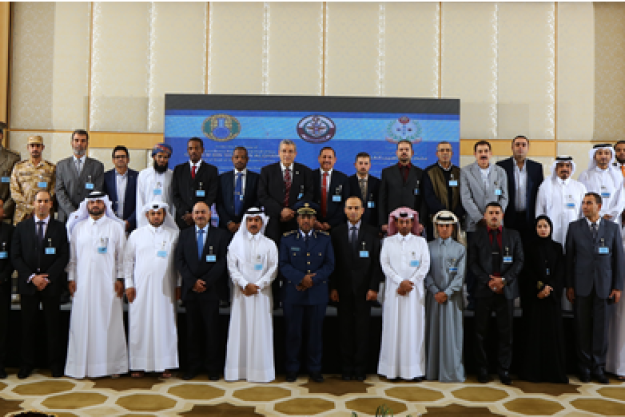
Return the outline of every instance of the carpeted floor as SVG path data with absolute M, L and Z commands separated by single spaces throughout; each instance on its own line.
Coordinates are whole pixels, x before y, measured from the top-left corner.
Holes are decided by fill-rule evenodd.
M 377 407 L 383 404 L 392 410 L 396 416 L 536 416 L 543 415 L 566 416 L 625 416 L 625 385 L 611 379 L 611 385 L 581 384 L 573 376 L 569 385 L 553 384 L 534 384 L 515 380 L 511 388 L 494 381 L 483 386 L 473 378 L 462 384 L 391 382 L 384 378 L 372 375 L 364 382 L 344 382 L 336 376 L 326 375 L 326 382 L 320 384 L 308 381 L 308 377 L 300 377 L 296 383 L 286 383 L 283 376 L 271 384 L 255 384 L 244 382 L 209 382 L 205 375 L 188 382 L 175 378 L 164 380 L 151 376 L 135 379 L 127 376 L 117 379 L 73 380 L 68 378 L 54 379 L 45 374 L 36 373 L 28 380 L 19 380 L 14 373 L 0 383 L 0 415 L 15 415 L 26 410 L 36 410 L 61 417 L 78 416 L 202 416 L 222 417 L 285 416 L 349 416 L 353 410 L 360 416 L 374 415 Z

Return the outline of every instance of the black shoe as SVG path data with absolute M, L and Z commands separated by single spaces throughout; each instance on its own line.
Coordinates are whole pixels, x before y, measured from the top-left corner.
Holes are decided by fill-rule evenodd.
M 51 369 L 51 374 L 53 378 L 59 378 L 64 376 L 64 373 L 62 369 L 54 368 Z
M 596 373 L 593 375 L 595 380 L 599 383 L 602 384 L 609 384 L 609 380 L 607 376 L 602 372 L 600 373 Z
M 365 381 L 366 377 L 365 375 L 358 375 L 354 378 L 359 382 L 361 382 Z
M 297 378 L 297 373 L 287 373 L 286 376 L 286 382 L 295 382 Z
M 217 374 L 209 373 L 208 376 L 209 380 L 212 381 L 218 381 L 220 378 L 219 374 Z
M 591 382 L 591 379 L 589 374 L 580 374 L 579 377 L 580 382 L 584 383 L 588 383 Z
M 412 382 L 422 382 L 423 380 L 423 378 L 421 377 L 416 377 L 412 379 Z
M 8 376 L 5 369 L 3 368 L 5 367 L 0 367 L 0 379 L 4 379 Z
M 490 375 L 487 370 L 483 369 L 480 369 L 478 373 L 478 382 L 483 383 L 488 383 L 490 380 Z
M 499 377 L 502 384 L 507 385 L 512 385 L 512 380 L 510 377 L 508 372 L 503 372 L 499 374 Z
M 321 383 L 324 382 L 324 378 L 321 373 L 311 373 L 310 375 L 310 379 L 315 382 L 317 383 Z
M 183 380 L 190 380 L 195 378 L 199 373 L 198 371 L 194 370 L 188 370 L 190 371 L 185 372 L 182 377 Z
M 18 378 L 21 379 L 25 379 L 29 377 L 30 376 L 32 372 L 32 368 L 28 367 L 23 367 L 19 370 L 18 374 Z
M 342 374 L 342 377 L 341 377 L 343 381 L 351 381 L 352 378 L 351 377 L 349 374 Z

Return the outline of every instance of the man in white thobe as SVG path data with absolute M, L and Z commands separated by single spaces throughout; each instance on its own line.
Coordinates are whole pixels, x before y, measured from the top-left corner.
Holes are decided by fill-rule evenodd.
M 599 194 L 602 198 L 602 203 L 600 212 L 600 216 L 605 219 L 619 223 L 619 217 L 625 207 L 625 194 L 623 191 L 623 176 L 619 168 L 613 166 L 615 159 L 615 152 L 611 145 L 605 144 L 595 145 L 588 154 L 590 159 L 588 169 L 581 173 L 578 180 L 585 186 L 588 192 L 593 192 Z
M 178 359 L 176 317 L 176 301 L 179 297 L 180 285 L 177 272 L 174 267 L 174 254 L 178 239 L 178 229 L 173 218 L 167 211 L 169 205 L 155 200 L 144 207 L 142 213 L 150 223 L 134 231 L 129 237 L 124 253 L 124 266 L 126 295 L 130 304 L 128 308 L 128 320 L 129 330 L 128 334 L 131 377 L 141 377 L 146 372 L 160 372 L 165 379 L 171 377 L 171 369 L 178 368 Z
M 164 143 L 160 143 L 155 145 L 152 151 L 153 166 L 146 168 L 140 172 L 137 181 L 137 190 L 136 205 L 137 209 L 143 208 L 147 204 L 153 201 L 161 201 L 167 204 L 171 208 L 170 213 L 175 219 L 175 210 L 173 202 L 173 190 L 172 185 L 173 175 L 173 171 L 168 168 L 168 162 L 173 151 L 170 145 Z M 137 228 L 147 225 L 149 220 L 144 216 L 137 216 Z
M 277 247 L 272 240 L 264 236 L 264 231 L 269 218 L 257 208 L 249 208 L 242 220 L 242 227 L 238 230 L 228 248 L 227 262 L 234 289 L 227 346 L 225 373 L 225 380 L 230 381 L 245 379 L 250 382 L 270 382 L 275 379 L 272 318 L 273 302 L 271 284 L 276 277 L 279 260 Z
M 110 376 L 116 377 L 128 371 L 128 360 L 123 320 L 122 296 L 123 292 L 123 253 L 125 242 L 124 222 L 116 217 L 108 197 L 102 191 L 92 191 L 80 205 L 79 209 L 70 215 L 67 225 L 70 243 L 70 260 L 68 266 L 69 291 L 73 298 L 70 321 L 68 349 L 65 374 L 75 378 Z
M 425 352 L 425 293 L 424 280 L 429 270 L 430 256 L 426 240 L 419 236 L 423 228 L 418 221 L 418 213 L 406 207 L 401 207 L 389 215 L 388 238 L 384 239 L 380 257 L 381 266 L 386 277 L 383 307 L 382 337 L 378 373 L 390 379 L 403 378 L 401 379 L 420 381 L 426 373 Z

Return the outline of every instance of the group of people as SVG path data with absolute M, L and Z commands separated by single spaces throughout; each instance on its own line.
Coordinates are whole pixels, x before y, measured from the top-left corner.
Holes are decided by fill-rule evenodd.
M 512 140 L 512 157 L 493 165 L 490 143 L 481 140 L 474 145 L 475 162 L 462 169 L 452 164 L 452 145 L 444 141 L 437 145 L 437 162 L 424 170 L 412 165 L 413 144 L 400 140 L 395 151 L 399 162 L 383 169 L 379 179 L 369 174 L 372 157 L 363 151 L 356 156 L 354 176 L 333 169 L 338 156 L 330 146 L 320 148 L 318 170 L 296 162 L 296 142 L 281 140 L 278 162 L 263 167 L 258 174 L 247 169 L 248 153 L 242 146 L 232 152 L 233 170 L 219 174 L 216 167 L 203 160 L 203 140 L 194 136 L 187 142 L 188 161 L 169 169 L 172 147 L 160 142 L 152 151 L 153 165 L 139 172 L 129 169 L 130 153 L 121 145 L 112 150 L 114 169 L 105 172 L 102 163 L 86 156 L 89 133 L 80 129 L 71 134 L 72 155 L 55 165 L 42 159 L 43 140 L 39 135 L 28 138 L 29 159 L 22 162 L 14 152 L 1 148 L 0 216 L 14 220 L 0 227 L 0 348 L 0 377 L 4 377 L 12 272 L 17 269 L 22 313 L 22 364 L 17 377 L 28 378 L 35 365 L 35 340 L 40 303 L 47 335 L 47 356 L 52 375 L 78 378 L 156 372 L 167 378 L 178 368 L 177 299 L 186 308 L 187 366 L 182 378 L 191 379 L 206 370 L 210 380 L 224 379 L 268 382 L 274 379 L 273 306 L 281 306 L 284 312 L 286 381 L 295 381 L 303 364 L 313 381 L 322 382 L 323 323 L 329 301 L 338 307 L 342 379 L 365 380 L 372 303 L 382 302 L 382 337 L 378 373 L 390 379 L 463 381 L 463 308 L 474 310 L 474 353 L 480 383 L 490 381 L 489 354 L 485 346 L 492 312 L 496 314 L 498 337 L 497 372 L 502 383 L 511 384 L 514 302 L 520 296 L 528 335 L 520 376 L 531 381 L 567 382 L 561 310 L 573 308 L 580 381 L 608 382 L 605 371 L 625 376 L 625 307 L 619 301 L 623 284 L 623 245 L 625 142 L 595 146 L 590 153 L 590 167 L 574 180 L 575 163 L 571 157 L 556 157 L 550 177 L 544 179 L 542 164 L 528 159 L 529 139 L 520 135 Z M 65 368 L 59 334 L 59 312 L 62 294 L 67 288 L 72 298 L 69 340 Z M 219 316 L 220 300 L 232 300 L 224 369 Z M 123 322 L 123 295 L 129 300 L 127 340 Z M 219 217 L 218 228 L 210 224 L 213 206 Z

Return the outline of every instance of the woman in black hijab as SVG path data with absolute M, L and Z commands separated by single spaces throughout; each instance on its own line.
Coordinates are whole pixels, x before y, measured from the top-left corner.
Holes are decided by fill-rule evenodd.
M 530 239 L 525 249 L 525 258 L 522 278 L 525 296 L 523 303 L 523 314 L 526 326 L 526 345 L 524 351 L 523 365 L 520 374 L 520 378 L 534 382 L 546 382 L 567 383 L 563 325 L 562 320 L 561 301 L 564 282 L 565 265 L 562 245 L 552 239 L 552 221 L 545 215 L 537 217 L 535 224 L 535 237 Z

